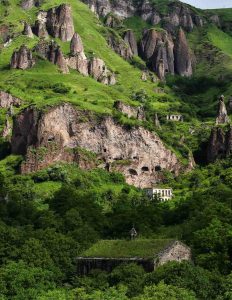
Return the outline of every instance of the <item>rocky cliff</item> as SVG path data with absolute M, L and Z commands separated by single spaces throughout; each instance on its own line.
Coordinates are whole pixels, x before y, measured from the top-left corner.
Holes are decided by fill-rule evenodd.
M 149 30 L 145 30 L 142 39 L 140 43 L 140 53 L 141 57 L 145 60 L 152 70 L 157 73 L 158 77 L 163 80 L 165 77 L 166 73 L 175 74 L 175 73 L 182 76 L 191 76 L 193 71 L 192 65 L 193 59 L 188 43 L 186 39 L 184 31 L 181 29 L 179 30 L 177 38 L 171 34 L 164 30 L 151 29 Z
M 75 149 L 83 149 L 95 154 L 101 166 L 110 171 L 118 171 L 124 173 L 127 183 L 140 187 L 146 187 L 163 180 L 162 170 L 167 169 L 175 174 L 179 173 L 182 167 L 175 154 L 168 150 L 157 135 L 141 127 L 129 129 L 119 124 L 111 117 L 103 117 L 100 121 L 88 112 L 79 111 L 69 104 L 65 104 L 50 109 L 45 113 L 38 112 L 34 107 L 28 108 L 14 119 L 12 142 L 12 153 L 25 155 L 26 159 L 22 167 L 22 172 L 32 172 L 47 166 L 57 161 L 78 161 Z
M 214 162 L 216 159 L 220 159 L 225 158 L 231 154 L 232 152 L 232 129 L 230 126 L 228 130 L 224 130 L 223 128 L 219 127 L 214 127 L 211 132 L 211 133 L 207 148 L 207 162 L 210 163 Z
M 11 58 L 11 62 L 10 64 L 11 68 L 16 69 L 20 69 L 24 70 L 32 67 L 35 63 L 32 53 L 33 52 L 24 45 L 22 45 L 19 50 L 15 50 Z
M 189 6 L 180 2 L 176 1 L 170 1 L 170 3 L 167 3 L 167 9 L 164 13 L 158 5 L 151 1 L 144 0 L 140 1 L 133 1 L 121 0 L 117 1 L 103 0 L 82 0 L 87 4 L 88 4 L 92 11 L 98 15 L 104 17 L 112 13 L 121 18 L 128 18 L 136 15 L 141 17 L 144 20 L 151 23 L 152 25 L 156 25 L 162 22 L 167 30 L 172 31 L 176 28 L 180 26 L 188 31 L 192 31 L 195 26 L 199 27 L 203 26 L 205 20 L 194 10 Z
M 55 38 L 59 38 L 63 41 L 69 41 L 72 39 L 74 32 L 74 27 L 72 15 L 71 6 L 67 4 L 63 4 L 59 6 L 48 10 L 49 11 L 42 11 L 38 13 L 37 20 L 33 28 L 33 31 L 37 36 L 42 37 L 46 37 L 48 34 Z

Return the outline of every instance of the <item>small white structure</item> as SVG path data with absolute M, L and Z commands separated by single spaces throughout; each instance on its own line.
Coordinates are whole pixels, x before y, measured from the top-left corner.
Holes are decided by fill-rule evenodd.
M 180 121 L 178 122 L 183 121 L 183 116 L 181 115 L 167 115 L 166 118 L 168 121 L 178 121 L 176 122 Z
M 153 188 L 147 188 L 146 190 L 147 194 L 150 198 L 154 198 L 155 195 L 159 196 L 162 202 L 163 201 L 167 201 L 172 199 L 173 195 L 173 190 L 170 188 L 162 188 L 157 187 Z

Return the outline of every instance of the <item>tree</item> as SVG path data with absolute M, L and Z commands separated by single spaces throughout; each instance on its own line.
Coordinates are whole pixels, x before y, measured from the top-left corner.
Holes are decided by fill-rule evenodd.
M 0 290 L 3 296 L 4 296 L 8 299 L 27 300 L 35 299 L 38 294 L 44 291 L 55 288 L 54 275 L 51 271 L 48 271 L 41 268 L 35 267 L 31 267 L 27 266 L 25 262 L 20 261 L 18 262 L 9 262 L 4 266 L 0 268 Z
M 133 264 L 124 264 L 120 265 L 114 269 L 111 273 L 109 277 L 109 281 L 111 286 L 121 284 L 127 287 L 127 295 L 130 297 L 137 295 L 142 292 L 144 285 L 145 273 L 144 269 L 136 264 L 132 263 Z
M 148 286 L 150 287 L 145 287 L 144 292 L 143 294 L 137 297 L 133 298 L 133 300 L 196 300 L 195 294 L 191 291 L 189 291 L 183 288 L 176 287 L 171 285 L 167 285 L 162 282 L 161 281 L 158 285 Z

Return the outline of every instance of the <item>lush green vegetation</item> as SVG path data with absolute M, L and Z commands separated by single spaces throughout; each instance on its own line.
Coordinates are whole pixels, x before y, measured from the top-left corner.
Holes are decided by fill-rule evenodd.
M 120 258 L 127 257 L 125 258 L 131 257 L 150 258 L 154 258 L 156 254 L 157 254 L 166 247 L 171 244 L 173 240 L 167 239 L 139 239 L 135 240 L 101 240 L 92 246 L 91 248 L 86 250 L 81 256 L 88 257 L 107 257 Z
M 117 30 L 106 28 L 98 18 L 80 0 L 68 0 L 72 7 L 75 29 L 82 38 L 87 56 L 96 55 L 104 60 L 108 68 L 116 73 L 118 82 L 115 86 L 106 86 L 72 71 L 68 74 L 61 74 L 56 66 L 40 58 L 32 69 L 24 71 L 10 70 L 9 63 L 13 50 L 24 43 L 33 49 L 39 38 L 30 39 L 22 36 L 23 21 L 34 22 L 39 9 L 47 9 L 60 4 L 62 0 L 44 0 L 41 8 L 34 8 L 26 12 L 19 7 L 19 0 L 1 0 L 0 5 L 0 25 L 8 25 L 14 38 L 10 46 L 0 49 L 0 88 L 24 100 L 22 108 L 14 110 L 16 114 L 31 103 L 42 109 L 68 100 L 81 109 L 94 111 L 96 115 L 111 114 L 119 123 L 129 127 L 143 126 L 156 132 L 167 146 L 175 152 L 183 163 L 187 165 L 189 153 L 193 152 L 199 165 L 193 171 L 175 178 L 168 170 L 163 172 L 163 185 L 173 187 L 175 197 L 171 202 L 162 203 L 157 199 L 148 199 L 144 191 L 127 184 L 121 174 L 107 172 L 101 169 L 82 170 L 75 164 L 56 163 L 48 168 L 29 175 L 19 175 L 19 167 L 24 157 L 10 155 L 10 140 L 0 138 L 0 299 L 25 300 L 167 300 L 232 300 L 232 294 L 232 161 L 231 157 L 206 166 L 201 154 L 214 123 L 218 94 L 224 94 L 227 101 L 232 92 L 232 49 L 231 26 L 232 10 L 217 10 L 222 22 L 222 30 L 210 24 L 187 34 L 196 58 L 195 74 L 191 79 L 169 75 L 166 82 L 141 81 L 141 70 L 145 68 L 145 63 L 137 57 L 127 63 L 107 46 L 106 38 L 109 33 L 119 36 L 125 29 L 132 28 L 139 40 L 143 30 L 152 26 L 136 16 L 124 21 Z M 148 274 L 139 266 L 134 264 L 118 266 L 110 273 L 95 269 L 85 276 L 78 276 L 76 258 L 80 256 L 117 257 L 139 256 L 151 258 L 165 246 L 177 238 L 191 247 L 193 255 L 193 263 L 186 262 L 180 263 L 172 262 L 160 267 Z M 146 112 L 146 121 L 131 119 L 113 109 L 114 101 L 119 99 L 134 106 L 143 105 Z M 185 122 L 175 123 L 167 122 L 165 116 L 170 113 L 182 113 Z M 75 148 L 87 161 L 97 161 L 96 155 L 81 148 Z M 152 1 L 160 13 L 166 13 L 168 0 Z M 129 233 L 133 223 L 138 233 L 138 238 L 130 242 Z M 1 108 L 0 117 L 0 130 L 3 129 L 7 111 Z M 69 44 L 57 40 L 65 54 L 69 54 Z M 154 123 L 157 112 L 162 128 L 157 128 Z M 114 164 L 128 164 L 128 160 L 118 160 Z M 42 148 L 37 150 L 43 155 L 46 149 Z M 199 15 L 206 12 L 196 10 Z

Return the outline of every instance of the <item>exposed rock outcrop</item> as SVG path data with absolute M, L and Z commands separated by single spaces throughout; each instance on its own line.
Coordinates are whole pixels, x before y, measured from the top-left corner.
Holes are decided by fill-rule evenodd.
M 116 83 L 115 75 L 110 72 L 107 68 L 103 60 L 99 58 L 95 57 L 94 57 L 90 60 L 89 65 L 89 75 L 91 76 L 98 81 L 104 84 L 108 85 L 112 85 Z
M 171 36 L 165 31 L 158 31 L 154 29 L 146 30 L 141 41 L 140 47 L 140 51 L 142 58 L 148 62 L 153 71 L 155 71 L 162 80 L 166 73 L 174 74 L 174 44 Z
M 10 94 L 6 92 L 2 91 L 0 91 L 0 108 L 11 108 L 12 105 L 18 107 L 22 104 L 22 100 L 13 96 Z
M 122 19 L 119 17 L 110 13 L 110 14 L 107 15 L 105 21 L 106 26 L 113 28 L 117 28 L 122 26 Z
M 132 58 L 133 57 L 133 53 L 131 48 L 129 44 L 124 41 L 120 36 L 117 36 L 113 34 L 109 36 L 107 40 L 108 41 L 108 45 L 118 54 L 122 57 L 127 60 Z
M 219 27 L 221 27 L 221 24 L 220 19 L 218 15 L 214 15 L 210 17 L 209 20 L 215 25 Z
M 16 69 L 21 69 L 23 70 L 31 68 L 35 63 L 32 53 L 33 52 L 24 45 L 22 45 L 19 50 L 15 50 L 12 55 L 11 60 L 11 68 Z
M 26 10 L 28 10 L 34 7 L 34 6 L 38 7 L 42 4 L 43 0 L 22 0 L 21 3 L 21 7 Z
M 192 58 L 191 53 L 184 31 L 180 28 L 177 39 L 175 43 L 174 54 L 175 52 L 175 72 L 180 75 L 188 77 L 192 75 L 193 71 L 192 62 Z
M 26 10 L 30 9 L 35 6 L 35 1 L 33 0 L 22 0 L 21 5 L 22 8 Z
M 49 34 L 53 37 L 55 38 L 59 38 L 63 41 L 70 41 L 72 38 L 74 34 L 74 27 L 71 9 L 71 6 L 67 4 L 61 4 L 60 6 L 53 8 L 49 9 L 46 13 L 46 11 L 42 11 L 38 14 L 33 31 L 37 36 L 42 37 L 46 37 L 48 33 Z
M 133 31 L 131 30 L 127 30 L 124 35 L 124 40 L 130 49 L 132 54 L 136 56 L 138 55 L 138 48 L 136 38 Z
M 84 52 L 84 49 L 82 41 L 80 37 L 77 33 L 74 33 L 74 34 L 71 40 L 70 47 L 70 53 L 71 55 L 75 55 L 80 54 Z
M 1 134 L 1 136 L 5 138 L 8 137 L 11 133 L 12 127 L 8 117 L 6 117 L 6 118 L 5 124 L 3 130 Z
M 182 26 L 185 30 L 189 31 L 193 30 L 194 26 L 203 26 L 204 21 L 200 15 L 194 10 L 186 4 L 180 2 L 174 1 L 167 4 L 167 12 L 165 13 L 159 9 L 159 5 L 150 1 L 144 0 L 140 1 L 126 0 L 113 1 L 107 0 L 84 0 L 82 1 L 89 5 L 90 9 L 94 12 L 99 16 L 105 17 L 110 13 L 115 15 L 121 18 L 128 18 L 136 15 L 140 17 L 147 22 L 151 23 L 153 25 L 158 25 L 161 21 L 170 32 L 174 32 L 175 28 Z
M 222 96 L 224 95 L 220 96 L 218 106 L 218 112 L 216 120 L 216 125 L 228 123 L 230 122 L 230 120 L 227 114 L 227 110 L 224 102 L 224 96 Z
M 47 38 L 48 36 L 47 27 L 46 29 L 47 16 L 47 12 L 43 11 L 40 11 L 38 14 L 37 19 L 32 29 L 34 34 L 41 38 Z
M 105 168 L 109 170 L 113 169 L 123 173 L 125 175 L 127 182 L 136 186 L 145 187 L 149 186 L 163 179 L 161 171 L 157 172 L 157 165 L 161 169 L 167 169 L 175 174 L 179 173 L 181 166 L 175 154 L 166 148 L 158 136 L 141 127 L 129 129 L 117 124 L 112 117 L 105 117 L 99 122 L 92 117 L 90 112 L 82 111 L 78 111 L 69 104 L 65 104 L 52 108 L 44 113 L 40 113 L 33 107 L 27 109 L 14 119 L 12 142 L 12 153 L 26 155 L 26 160 L 22 168 L 22 172 L 30 172 L 35 171 L 54 162 L 63 160 L 68 161 L 74 161 L 75 159 L 72 149 L 79 147 L 92 152 L 99 158 L 104 161 Z M 42 157 L 35 155 L 41 148 L 46 150 Z M 32 157 L 29 153 L 34 153 Z
M 45 59 L 49 60 L 52 63 L 57 65 L 63 73 L 68 73 L 69 71 L 67 62 L 58 44 L 55 42 L 54 41 L 48 42 L 41 40 L 36 46 L 34 49 L 39 55 Z
M 122 113 L 126 115 L 130 118 L 132 117 L 137 119 L 140 120 L 145 120 L 145 112 L 143 107 L 141 106 L 137 107 L 133 107 L 124 103 L 121 101 L 116 101 L 114 104 L 114 108 L 121 112 Z
M 24 24 L 24 28 L 22 33 L 30 38 L 33 38 L 34 37 L 31 26 L 26 21 Z
M 210 163 L 214 162 L 216 159 L 220 159 L 225 158 L 231 154 L 232 152 L 232 130 L 231 126 L 226 132 L 223 128 L 218 127 L 214 127 L 211 131 L 211 133 L 207 148 L 207 153 L 206 158 L 207 156 L 207 162 Z

